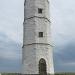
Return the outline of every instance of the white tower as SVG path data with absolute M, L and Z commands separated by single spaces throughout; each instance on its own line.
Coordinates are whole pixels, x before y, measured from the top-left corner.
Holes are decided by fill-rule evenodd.
M 51 31 L 50 27 L 51 27 L 50 23 L 49 12 L 49 1 L 47 0 L 25 0 L 24 7 L 24 25 L 23 23 L 24 27 L 23 26 L 24 30 L 23 33 L 24 31 L 23 38 L 24 36 L 23 41 L 23 47 L 22 56 L 23 54 L 22 61 L 23 62 L 22 65 L 23 63 L 22 68 L 22 74 L 25 74 L 28 75 L 26 74 L 30 75 L 28 74 L 33 75 L 41 73 L 39 74 L 43 75 L 50 74 L 54 74 L 53 59 L 52 50 L 52 46 L 50 40 L 51 42 Z

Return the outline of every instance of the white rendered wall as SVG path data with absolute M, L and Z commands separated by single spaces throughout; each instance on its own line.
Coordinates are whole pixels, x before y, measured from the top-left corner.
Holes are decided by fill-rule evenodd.
M 36 18 L 29 19 L 25 21 L 24 26 L 24 42 L 23 40 L 24 44 L 40 43 L 44 43 L 51 44 L 50 40 L 51 42 L 51 31 L 50 26 L 51 28 L 50 22 L 46 19 L 43 18 L 41 19 L 34 17 Z M 39 32 L 43 32 L 43 38 L 39 38 Z
M 38 45 L 32 44 L 34 45 L 29 45 L 24 47 L 23 52 L 23 56 L 24 54 L 23 59 L 23 69 L 22 73 L 25 74 L 38 74 L 39 72 L 39 65 L 38 67 L 39 63 L 39 61 L 42 57 L 43 58 L 46 60 L 47 68 L 47 73 L 52 74 L 54 73 L 53 61 L 52 48 L 50 45 L 45 45 L 39 44 L 41 45 L 37 44 Z
M 46 60 L 47 68 L 47 73 L 53 74 L 54 72 L 53 61 L 53 57 L 52 53 L 53 54 L 52 50 L 51 41 L 51 31 L 50 26 L 51 28 L 49 17 L 49 4 L 48 0 L 26 0 L 24 11 L 25 10 L 24 14 L 25 12 L 24 19 L 25 19 L 24 22 L 23 29 L 24 27 L 23 32 L 24 32 L 23 37 L 24 37 L 23 40 L 23 44 L 22 59 L 23 64 L 22 67 L 22 73 L 25 74 L 38 74 L 39 72 L 39 65 L 38 67 L 39 63 L 39 61 L 42 57 L 43 58 Z M 42 8 L 43 10 L 42 14 L 39 14 L 38 12 L 38 8 Z M 39 32 L 43 32 L 43 36 L 41 39 L 39 36 Z
M 52 52 L 52 47 L 50 45 L 36 45 L 36 65 L 37 65 L 37 68 L 38 68 L 38 63 L 41 58 L 44 58 L 46 60 L 46 64 L 47 64 L 47 73 L 52 74 L 54 73 L 54 67 L 53 67 L 53 55 L 52 54 L 53 52 Z M 37 70 L 38 70 L 38 69 Z
M 36 64 L 36 54 L 35 45 L 28 45 L 30 46 L 25 46 L 23 50 L 23 56 L 24 54 L 23 59 L 23 64 L 22 67 L 23 65 L 22 73 L 25 74 L 39 74 L 35 71 L 37 71 Z
M 49 2 L 46 0 L 26 0 L 25 7 L 24 6 L 25 12 L 25 19 L 35 16 L 41 17 L 45 17 L 49 19 Z M 38 14 L 38 8 L 42 8 L 43 10 L 42 16 L 41 14 Z

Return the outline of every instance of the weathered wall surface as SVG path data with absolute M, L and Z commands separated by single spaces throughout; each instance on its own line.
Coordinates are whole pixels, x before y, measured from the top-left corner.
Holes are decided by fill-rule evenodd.
M 50 23 L 49 12 L 49 4 L 48 0 L 26 0 L 25 6 L 24 8 L 25 12 L 24 19 L 24 25 L 23 29 L 24 27 L 23 31 L 24 29 L 23 33 L 24 31 L 23 37 L 24 35 L 23 42 L 23 47 L 22 56 L 23 54 L 22 58 L 23 56 L 22 61 L 23 61 L 22 65 L 23 63 L 22 72 L 24 74 L 39 74 L 39 62 L 41 58 L 44 58 L 46 62 L 47 68 L 47 73 L 51 73 L 50 74 L 54 73 L 53 61 L 53 57 L 52 53 L 53 54 L 52 50 L 51 41 L 51 31 L 50 27 L 51 27 Z M 39 32 L 43 32 L 43 37 L 39 37 Z M 38 13 L 38 8 L 41 8 L 42 9 L 42 13 Z

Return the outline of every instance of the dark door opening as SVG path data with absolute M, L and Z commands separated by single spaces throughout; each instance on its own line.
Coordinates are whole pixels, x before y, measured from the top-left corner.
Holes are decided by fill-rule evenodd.
M 46 69 L 47 67 L 46 68 L 46 63 L 45 59 L 41 58 L 39 62 L 39 74 L 42 75 L 47 75 Z

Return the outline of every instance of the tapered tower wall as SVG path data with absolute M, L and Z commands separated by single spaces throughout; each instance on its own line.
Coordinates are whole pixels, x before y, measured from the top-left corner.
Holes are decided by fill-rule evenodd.
M 51 27 L 49 15 L 49 4 L 48 0 L 25 0 L 24 9 L 24 20 L 23 29 L 24 27 L 23 32 L 24 32 L 23 37 L 23 44 L 22 59 L 22 74 L 39 74 L 39 66 L 40 68 L 39 63 L 40 59 L 42 59 L 43 58 L 46 62 L 46 70 L 48 74 L 52 74 L 54 73 L 53 60 L 53 54 L 52 56 L 53 52 L 51 43 L 51 31 L 50 27 Z M 39 34 L 40 32 L 41 34 L 41 35 Z

